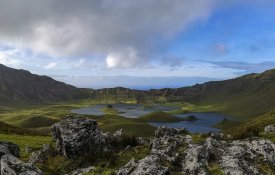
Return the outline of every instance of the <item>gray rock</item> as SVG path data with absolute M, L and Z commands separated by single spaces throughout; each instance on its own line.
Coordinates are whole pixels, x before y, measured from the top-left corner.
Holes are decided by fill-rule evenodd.
M 231 134 L 227 134 L 226 138 L 230 140 L 231 138 L 232 140 L 232 135 Z
M 170 128 L 163 126 L 159 127 L 158 128 L 155 132 L 155 137 L 171 136 L 173 136 L 181 134 L 186 134 L 189 132 L 184 128 L 177 129 L 173 128 Z
M 264 128 L 265 133 L 275 133 L 275 129 L 274 125 L 269 125 Z
M 169 172 L 167 167 L 161 165 L 160 160 L 160 158 L 156 155 L 149 155 L 145 157 L 145 158 L 138 161 L 136 161 L 133 159 L 127 164 L 117 172 L 117 175 L 167 175 Z
M 188 135 L 186 135 L 185 138 L 185 143 L 190 144 L 192 143 L 192 136 Z
M 184 129 L 176 129 L 163 127 L 159 127 L 155 133 L 156 137 L 152 141 L 150 145 L 151 149 L 150 154 L 143 159 L 139 161 L 134 161 L 133 159 L 126 165 L 119 170 L 117 174 L 120 175 L 142 175 L 140 174 L 156 175 L 169 174 L 169 170 L 166 166 L 167 163 L 176 163 L 180 155 L 175 151 L 186 142 L 186 138 L 185 134 L 188 132 Z
M 16 144 L 10 142 L 0 141 L 0 158 L 5 155 L 8 154 L 12 155 L 16 157 L 19 157 L 20 156 L 19 151 L 19 146 Z
M 50 145 L 48 144 L 44 144 L 41 149 L 32 153 L 29 159 L 28 163 L 32 164 L 39 163 L 44 163 L 48 158 L 50 150 Z
M 136 140 L 138 145 L 149 145 L 151 140 L 148 138 L 141 137 L 137 137 Z
M 113 134 L 114 137 L 120 139 L 125 136 L 125 133 L 123 129 L 121 129 L 117 131 Z
M 102 132 L 97 126 L 97 122 L 94 120 L 86 118 L 81 118 L 67 117 L 67 118 L 58 123 L 54 124 L 52 127 L 52 132 L 53 138 L 56 142 L 57 149 L 60 153 L 66 157 L 71 158 L 76 158 L 83 155 L 88 156 L 94 156 L 100 154 L 105 151 L 106 151 L 107 147 L 106 140 L 106 136 Z
M 247 153 L 245 149 L 243 147 L 234 145 L 229 147 L 224 150 L 224 154 L 221 158 L 219 163 L 225 174 L 232 175 L 256 174 L 260 174 L 256 167 L 255 167 L 249 162 L 244 159 L 247 155 Z
M 3 156 L 2 156 L 0 164 L 1 164 L 1 175 L 41 175 L 43 174 L 41 170 L 40 170 L 34 166 L 30 164 L 26 163 L 24 163 L 20 160 L 12 155 L 7 154 Z
M 85 168 L 81 168 L 74 171 L 68 174 L 71 175 L 83 175 L 90 172 L 96 168 L 92 166 Z
M 25 153 L 32 153 L 33 152 L 33 148 L 32 148 L 28 146 L 26 147 L 25 148 Z
M 209 154 L 207 150 L 204 146 L 200 145 L 190 145 L 190 146 L 185 152 L 185 156 L 183 164 L 183 172 L 188 174 L 197 175 L 195 174 L 205 175 L 207 174 L 207 170 L 206 168 L 208 164 L 209 156 Z
M 211 138 L 215 139 L 220 140 L 224 139 L 224 137 L 223 133 L 211 133 Z

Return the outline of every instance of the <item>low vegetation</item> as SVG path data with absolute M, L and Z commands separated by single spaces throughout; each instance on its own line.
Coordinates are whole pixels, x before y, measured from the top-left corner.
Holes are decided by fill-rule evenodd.
M 52 139 L 52 137 L 47 136 L 31 135 L 27 135 L 9 134 L 0 134 L 0 140 L 3 141 L 7 141 L 15 143 L 19 145 L 20 149 L 20 151 L 21 159 L 25 161 L 29 159 L 30 154 L 25 152 L 25 148 L 28 146 L 34 149 L 36 149 L 40 147 L 44 144 L 48 144 L 51 143 Z
M 145 115 L 139 118 L 145 120 L 149 122 L 177 122 L 182 121 L 185 119 L 174 116 L 171 114 L 165 112 L 160 111 L 154 112 L 153 112 L 149 114 Z

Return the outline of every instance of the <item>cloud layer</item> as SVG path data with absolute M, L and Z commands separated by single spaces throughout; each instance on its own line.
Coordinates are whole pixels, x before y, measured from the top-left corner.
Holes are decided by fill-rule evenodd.
M 134 67 L 142 65 L 148 61 L 148 59 L 160 54 L 160 50 L 165 51 L 166 47 L 173 38 L 180 32 L 184 31 L 188 25 L 199 20 L 207 19 L 216 5 L 218 1 L 214 0 L 174 0 L 170 1 L 164 0 L 140 0 L 136 1 L 126 0 L 115 1 L 111 0 L 81 0 L 77 1 L 73 0 L 29 0 L 25 1 L 19 0 L 0 0 L 0 41 L 5 44 L 8 43 L 17 47 L 29 48 L 36 53 L 42 53 L 56 57 L 67 57 L 71 58 L 99 54 L 106 60 L 106 64 L 110 68 L 125 67 Z

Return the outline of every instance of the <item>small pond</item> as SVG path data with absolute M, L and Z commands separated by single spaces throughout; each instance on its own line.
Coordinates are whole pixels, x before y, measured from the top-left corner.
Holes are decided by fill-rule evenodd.
M 179 109 L 178 107 L 171 107 L 159 105 L 153 105 L 147 106 L 136 104 L 112 104 L 113 108 L 117 110 L 120 114 L 122 116 L 129 118 L 137 118 L 144 115 L 154 112 L 159 111 L 169 111 Z M 107 105 L 105 104 L 101 104 L 97 105 L 93 105 L 93 106 L 80 109 L 76 109 L 71 111 L 73 113 L 79 114 L 94 115 L 104 115 L 104 112 L 102 112 L 102 109 L 107 107 Z
M 221 114 L 215 113 L 211 113 L 193 112 L 195 113 L 181 114 L 175 114 L 175 116 L 182 117 L 187 117 L 191 115 L 195 116 L 198 120 L 191 121 L 171 122 L 151 122 L 149 123 L 155 126 L 165 126 L 173 128 L 180 128 L 184 127 L 189 131 L 193 133 L 201 133 L 214 132 L 218 132 L 219 130 L 220 129 L 213 128 L 213 125 L 222 121 L 225 119 L 231 120 L 231 118 L 227 116 Z
M 175 128 L 180 128 L 184 127 L 188 129 L 189 132 L 196 133 L 219 132 L 219 129 L 213 128 L 213 125 L 220 122 L 224 119 L 228 119 L 231 120 L 231 118 L 227 116 L 220 114 L 215 113 L 211 113 L 193 112 L 195 113 L 179 114 L 174 114 L 175 116 L 185 118 L 191 115 L 195 116 L 198 120 L 191 121 L 171 122 L 150 122 L 151 125 L 156 126 L 165 126 Z M 120 114 L 122 116 L 129 118 L 137 118 L 144 115 L 148 114 L 152 112 L 161 111 L 168 111 L 180 109 L 177 107 L 170 107 L 166 106 L 158 105 L 145 106 L 137 104 L 112 104 L 113 108 L 117 110 Z M 97 105 L 93 105 L 93 106 L 80 109 L 76 109 L 71 111 L 72 113 L 81 114 L 91 115 L 95 115 L 99 116 L 104 115 L 104 112 L 102 112 L 102 109 L 107 107 L 107 105 L 105 104 L 101 104 Z

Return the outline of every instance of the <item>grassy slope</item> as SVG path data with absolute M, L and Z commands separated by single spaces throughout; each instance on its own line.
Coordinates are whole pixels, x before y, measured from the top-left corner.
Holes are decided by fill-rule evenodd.
M 271 70 L 265 72 L 261 74 L 252 74 L 248 75 L 235 79 L 217 83 L 216 85 L 211 85 L 214 87 L 204 90 L 206 91 L 197 104 L 204 106 L 209 106 L 212 110 L 224 113 L 242 119 L 243 121 L 247 121 L 261 115 L 265 114 L 265 113 L 275 109 L 275 70 Z
M 41 136 L 35 135 L 37 136 L 31 135 L 25 135 L 7 134 L 0 134 L 0 140 L 3 141 L 7 141 L 15 143 L 19 145 L 20 149 L 20 151 L 21 159 L 25 161 L 29 158 L 30 154 L 26 153 L 25 154 L 25 149 L 28 145 L 29 146 L 35 149 L 40 147 L 44 144 L 49 144 L 53 138 L 45 136 Z
M 3 134 L 24 134 L 22 135 L 27 134 L 34 135 L 37 133 L 34 133 L 31 131 L 17 127 L 7 124 L 3 122 L 0 122 L 0 133 Z
M 19 127 L 22 127 L 44 133 L 50 133 L 50 126 L 55 122 L 59 121 L 65 116 L 71 114 L 70 110 L 78 108 L 86 107 L 93 104 L 96 104 L 96 101 L 90 100 L 85 101 L 69 102 L 57 104 L 23 107 L 22 108 L 19 106 L 15 108 L 2 110 L 0 116 L 0 121 Z M 126 118 L 119 116 L 115 110 L 111 109 L 104 109 L 105 115 L 100 117 L 88 115 L 84 116 L 92 118 L 98 121 L 99 125 L 103 131 L 108 132 L 113 132 L 122 128 L 130 135 L 143 136 L 151 136 L 156 128 L 148 124 L 147 125 L 147 121 L 139 119 L 132 119 Z

